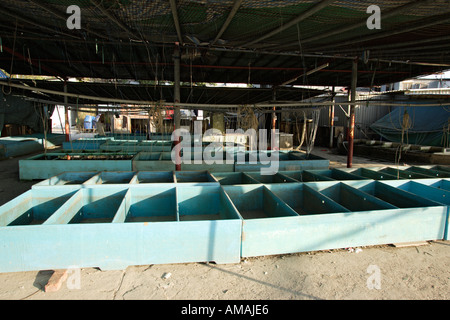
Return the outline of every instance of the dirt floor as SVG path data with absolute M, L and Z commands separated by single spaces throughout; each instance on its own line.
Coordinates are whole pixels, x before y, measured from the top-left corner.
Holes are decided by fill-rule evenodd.
M 333 250 L 243 259 L 240 264 L 222 265 L 201 263 L 162 265 L 132 266 L 122 271 L 101 271 L 95 268 L 82 269 L 79 274 L 73 273 L 57 292 L 49 293 L 43 291 L 53 271 L 25 272 L 0 274 L 0 300 L 7 300 L 100 300 L 283 300 L 345 300 L 349 299 L 364 300 L 402 300 L 406 299 L 421 300 L 448 300 L 450 296 L 450 241 L 432 241 L 420 246 L 400 247 L 389 245 Z M 29 189 L 35 182 L 19 182 L 18 177 L 18 158 L 0 161 L 0 206 L 16 197 Z M 324 148 L 316 148 L 314 154 L 331 159 L 331 167 L 344 167 L 346 162 L 346 157 L 333 154 Z M 355 157 L 354 167 L 367 166 L 393 165 L 387 162 L 381 162 Z

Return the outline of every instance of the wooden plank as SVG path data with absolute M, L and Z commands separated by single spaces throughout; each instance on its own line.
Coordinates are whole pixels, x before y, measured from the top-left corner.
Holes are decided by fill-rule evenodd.
M 414 247 L 426 245 L 430 244 L 426 241 L 420 241 L 418 242 L 411 242 L 399 243 L 395 243 L 393 244 L 394 246 L 399 248 L 406 247 Z

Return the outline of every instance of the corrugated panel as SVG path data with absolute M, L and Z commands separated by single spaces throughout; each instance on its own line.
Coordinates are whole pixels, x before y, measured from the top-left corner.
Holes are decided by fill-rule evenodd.
M 370 125 L 374 123 L 389 113 L 389 107 L 385 106 L 380 106 L 372 103 L 368 106 L 364 105 L 357 106 L 355 112 L 356 122 L 355 139 L 361 139 L 368 138 L 363 134 L 368 132 Z M 336 106 L 335 109 L 335 121 L 334 125 L 337 127 L 347 127 L 347 121 L 346 112 L 348 112 L 348 106 L 344 105 L 342 107 Z M 319 126 L 324 127 L 330 127 L 330 108 L 323 108 L 321 111 Z M 335 100 L 337 103 L 342 102 L 348 102 L 348 96 L 337 96 Z M 387 97 L 380 96 L 380 99 L 386 99 Z

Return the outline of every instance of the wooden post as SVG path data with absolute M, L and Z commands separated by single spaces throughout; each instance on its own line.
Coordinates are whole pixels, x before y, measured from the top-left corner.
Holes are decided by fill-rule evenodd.
M 347 167 L 352 169 L 353 157 L 354 142 L 355 128 L 355 105 L 350 105 L 350 120 L 349 131 L 348 148 L 348 152 Z M 358 59 L 354 59 L 352 67 L 352 72 L 351 95 L 351 102 L 354 103 L 356 102 L 357 74 L 358 72 Z

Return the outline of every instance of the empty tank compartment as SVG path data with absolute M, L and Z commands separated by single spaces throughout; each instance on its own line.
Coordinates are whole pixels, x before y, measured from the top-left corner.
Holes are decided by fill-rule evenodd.
M 76 190 L 55 188 L 50 193 L 44 189 L 33 189 L 27 192 L 0 207 L 0 227 L 12 226 L 41 225 L 48 219 L 76 193 Z
M 273 194 L 266 186 L 256 185 L 245 185 L 241 186 L 225 186 L 223 187 L 238 210 L 241 216 L 245 219 L 254 219 L 278 217 L 298 216 L 296 212 L 285 203 Z

